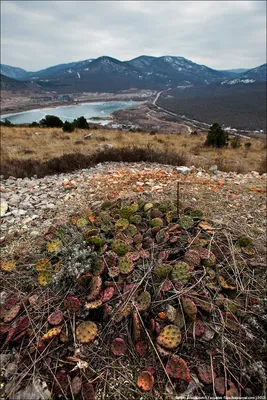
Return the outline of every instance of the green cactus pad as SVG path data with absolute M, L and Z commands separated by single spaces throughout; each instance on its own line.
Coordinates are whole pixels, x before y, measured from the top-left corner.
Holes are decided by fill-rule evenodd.
M 201 264 L 205 266 L 206 267 L 210 267 L 215 266 L 216 262 L 216 258 L 215 256 L 210 250 L 203 248 L 204 249 L 200 249 L 198 252 L 201 259 Z
M 181 341 L 181 334 L 180 330 L 177 326 L 173 325 L 167 325 L 162 330 L 157 338 L 157 343 L 165 348 L 169 349 L 173 349 L 177 347 Z
M 155 268 L 155 273 L 159 278 L 163 278 L 164 279 L 168 277 L 171 273 L 173 269 L 174 268 L 170 265 L 168 264 L 164 264 L 159 266 Z
M 189 281 L 191 276 L 190 273 L 190 268 L 188 264 L 184 262 L 179 262 L 173 266 L 171 275 L 171 279 L 174 283 L 181 282 L 185 284 Z
M 169 236 L 168 232 L 165 231 L 165 230 L 161 230 L 157 232 L 156 237 L 156 239 L 155 237 L 157 243 L 161 244 L 165 243 L 169 240 Z
M 149 292 L 145 291 L 143 291 L 138 297 L 136 300 L 136 304 L 137 308 L 140 312 L 145 311 L 150 307 L 151 301 L 151 296 Z
M 134 237 L 137 233 L 138 232 L 136 226 L 132 224 L 130 224 L 125 231 L 126 235 L 131 236 L 129 237 Z
M 103 239 L 99 236 L 92 236 L 87 239 L 87 242 L 92 246 L 93 250 L 99 250 L 104 244 L 104 243 Z
M 87 321 L 82 323 L 77 327 L 76 332 L 76 338 L 82 343 L 89 343 L 97 337 L 98 331 L 97 325 L 93 322 L 89 321 Z
M 129 225 L 129 223 L 128 219 L 122 218 L 118 220 L 115 225 L 115 229 L 118 230 L 122 230 L 122 231 L 126 229 Z
M 124 242 L 120 240 L 115 240 L 112 244 L 112 246 L 111 247 L 114 252 L 115 253 L 119 256 L 124 256 L 129 250 L 129 246 Z
M 184 311 L 188 316 L 191 319 L 195 321 L 196 319 L 197 311 L 197 307 L 195 303 L 189 298 L 187 297 L 183 297 L 182 300 L 182 304 Z
M 130 220 L 131 216 L 136 212 L 138 211 L 138 207 L 139 208 L 137 203 L 132 203 L 131 205 L 123 207 L 120 211 L 120 214 L 121 218 L 126 218 L 124 219 Z
M 135 225 L 139 225 L 142 221 L 142 216 L 140 214 L 136 214 L 132 216 L 131 215 L 130 222 Z
M 160 218 L 155 218 L 151 220 L 150 223 L 150 224 L 152 228 L 155 227 L 159 227 L 163 226 L 163 220 Z
M 153 204 L 151 203 L 146 203 L 144 206 L 144 212 L 148 212 L 149 210 L 153 208 Z
M 181 226 L 184 230 L 189 230 L 193 228 L 195 223 L 193 219 L 189 216 L 185 215 L 180 218 L 179 222 Z
M 134 269 L 134 265 L 132 261 L 129 257 L 125 256 L 123 257 L 121 257 L 119 261 L 119 265 L 120 273 L 125 274 L 125 275 L 130 274 L 133 270 Z

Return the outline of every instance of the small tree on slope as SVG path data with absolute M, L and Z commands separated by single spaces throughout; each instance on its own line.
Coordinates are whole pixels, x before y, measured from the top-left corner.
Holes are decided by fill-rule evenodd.
M 213 123 L 209 129 L 207 137 L 205 143 L 205 145 L 219 148 L 227 146 L 228 142 L 228 134 L 222 128 L 218 123 Z

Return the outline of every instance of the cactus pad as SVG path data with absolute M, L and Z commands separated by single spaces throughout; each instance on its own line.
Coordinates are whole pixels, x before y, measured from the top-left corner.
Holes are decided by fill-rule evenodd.
M 117 338 L 113 340 L 111 344 L 111 352 L 116 356 L 121 356 L 125 355 L 126 351 L 126 346 L 125 341 L 121 338 Z
M 206 267 L 211 267 L 215 265 L 216 263 L 216 258 L 214 254 L 209 250 L 204 248 L 203 248 L 198 251 L 198 252 L 201 259 L 201 264 L 205 266 Z
M 115 225 L 115 229 L 118 230 L 122 230 L 122 231 L 126 229 L 129 225 L 129 223 L 128 219 L 122 218 L 118 220 Z
M 103 248 L 104 243 L 103 239 L 99 236 L 90 236 L 87 240 L 87 241 L 91 246 L 94 251 L 97 251 L 101 249 L 102 246 Z
M 159 227 L 163 226 L 163 220 L 161 218 L 157 217 L 158 218 L 153 218 L 150 222 L 150 224 L 152 228 L 155 227 Z
M 3 261 L 2 263 L 1 261 L 0 267 L 3 271 L 10 272 L 12 272 L 16 267 L 16 263 L 13 261 Z
M 197 250 L 188 250 L 184 255 L 184 261 L 187 263 L 192 266 L 198 266 L 200 264 L 201 260 L 199 253 Z
M 110 287 L 105 289 L 100 293 L 99 298 L 103 303 L 107 302 L 111 300 L 114 294 L 114 290 L 115 291 L 114 287 Z
M 43 258 L 44 259 L 39 259 L 36 264 L 35 269 L 36 267 L 36 271 L 41 272 L 45 271 L 46 272 L 51 272 L 53 269 L 51 262 L 50 263 L 49 259 Z
M 168 374 L 169 375 L 175 378 L 178 378 L 186 382 L 190 382 L 191 376 L 190 378 L 190 373 L 188 367 L 186 363 L 182 358 L 177 355 L 172 355 L 169 359 L 166 366 L 166 370 Z
M 54 326 L 61 324 L 63 319 L 63 314 L 61 310 L 57 310 L 55 311 L 51 314 L 49 315 L 48 320 L 49 323 Z
M 138 315 L 139 314 L 135 311 L 134 311 L 132 316 L 133 318 L 133 333 L 134 341 L 137 342 L 141 339 L 141 326 L 140 321 Z
M 43 271 L 39 273 L 37 278 L 40 285 L 42 286 L 46 286 L 53 282 L 53 274 L 49 272 L 45 271 Z
M 190 279 L 190 268 L 188 264 L 184 262 L 179 262 L 173 266 L 171 275 L 171 279 L 174 283 L 178 282 L 187 283 Z
M 87 303 L 84 305 L 85 309 L 89 310 L 96 309 L 100 308 L 101 307 L 103 303 L 102 300 L 97 300 Z
M 161 244 L 166 243 L 169 239 L 169 233 L 164 230 L 159 230 L 161 231 L 158 231 L 155 238 L 157 243 Z
M 137 380 L 137 384 L 139 388 L 145 391 L 149 391 L 153 388 L 154 384 L 154 378 L 152 374 L 148 371 L 144 371 L 140 373 Z
M 205 364 L 197 367 L 197 373 L 199 378 L 203 383 L 208 384 L 212 384 L 212 371 L 210 366 L 206 364 Z
M 72 379 L 71 384 L 71 390 L 73 395 L 76 396 L 80 393 L 82 386 L 82 379 L 78 376 L 76 376 Z
M 175 320 L 177 315 L 177 310 L 171 305 L 167 305 L 166 310 L 166 315 L 169 322 L 174 323 Z
M 142 357 L 146 354 L 148 347 L 145 341 L 141 340 L 137 342 L 135 346 L 136 350 L 136 352 L 140 355 L 138 356 Z
M 94 322 L 88 321 L 84 322 L 83 322 L 77 327 L 76 332 L 76 336 L 78 340 L 82 343 L 89 343 L 93 340 L 95 339 L 98 334 L 98 330 L 97 326 Z
M 124 219 L 130 220 L 131 216 L 136 212 L 138 211 L 138 207 L 139 208 L 137 203 L 132 203 L 131 205 L 123 207 L 120 211 L 120 217 Z
M 157 338 L 157 343 L 162 346 L 168 349 L 173 349 L 177 347 L 181 341 L 181 334 L 180 330 L 177 326 L 173 325 L 167 325 L 162 330 Z
M 151 301 L 151 296 L 149 292 L 145 291 L 143 291 L 138 297 L 136 300 L 136 304 L 137 308 L 140 312 L 145 311 L 150 307 Z
M 18 314 L 19 313 L 21 308 L 19 304 L 15 304 L 11 309 L 7 310 L 7 311 L 4 316 L 4 322 L 6 323 L 10 322 L 14 319 L 15 319 Z
M 93 276 L 90 283 L 90 291 L 88 295 L 87 294 L 87 299 L 90 300 L 95 300 L 99 295 L 101 291 L 102 283 L 102 278 L 99 276 Z
M 125 231 L 125 234 L 131 237 L 134 237 L 137 233 L 137 229 L 135 225 L 131 224 L 130 224 Z
M 202 336 L 205 332 L 205 325 L 202 320 L 198 319 L 197 321 L 196 319 L 195 326 L 195 335 L 198 337 Z
M 148 203 L 144 205 L 144 212 L 148 212 L 149 210 L 153 208 L 153 204 L 152 203 Z
M 129 249 L 128 245 L 124 242 L 120 240 L 115 240 L 112 244 L 112 250 L 119 256 L 124 256 L 129 250 Z
M 197 311 L 197 307 L 195 303 L 189 298 L 187 297 L 183 297 L 182 300 L 182 304 L 184 311 L 188 316 L 191 319 L 195 321 L 196 319 Z
M 74 314 L 75 313 L 80 309 L 81 305 L 81 304 L 78 298 L 70 296 L 69 298 L 68 296 L 64 302 L 64 305 L 67 310 L 71 312 L 70 313 Z
M 193 219 L 189 216 L 185 215 L 180 218 L 179 222 L 181 226 L 184 230 L 189 230 L 193 228 L 195 223 Z
M 164 279 L 168 277 L 172 271 L 173 267 L 171 265 L 167 264 L 164 264 L 159 266 L 155 268 L 155 273 L 159 278 L 163 278 Z
M 88 382 L 87 382 L 82 385 L 81 396 L 81 398 L 84 400 L 94 400 L 95 398 L 95 392 L 94 388 L 92 384 Z
M 129 257 L 125 256 L 123 257 L 121 257 L 119 261 L 119 265 L 120 273 L 125 275 L 129 274 L 133 271 L 134 267 L 134 265 L 132 261 Z
M 218 281 L 220 285 L 223 289 L 230 290 L 236 290 L 237 288 L 236 286 L 228 284 L 224 278 L 223 276 L 219 275 L 218 276 Z
M 49 253 L 55 253 L 59 252 L 62 248 L 62 242 L 59 240 L 57 239 L 53 241 L 47 243 L 47 249 Z
M 59 336 L 61 331 L 62 327 L 58 327 L 50 329 L 47 333 L 42 336 L 41 341 L 48 341 L 53 339 L 54 337 Z
M 220 395 L 224 395 L 224 394 L 226 390 L 226 382 L 224 377 L 217 377 L 214 381 L 214 387 L 216 392 Z
M 120 272 L 120 271 L 119 267 L 113 266 L 112 268 L 111 266 L 108 270 L 108 274 L 110 278 L 114 278 L 118 276 L 119 276 Z

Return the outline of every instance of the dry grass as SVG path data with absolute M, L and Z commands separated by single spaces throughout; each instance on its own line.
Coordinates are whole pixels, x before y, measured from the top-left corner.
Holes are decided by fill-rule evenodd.
M 70 134 L 63 133 L 61 129 L 51 128 L 7 127 L 1 126 L 1 157 L 2 163 L 18 160 L 37 160 L 43 162 L 53 158 L 61 157 L 67 154 L 80 154 L 87 155 L 99 150 L 107 148 L 109 144 L 116 148 L 126 148 L 134 145 L 138 147 L 151 149 L 164 152 L 169 151 L 175 152 L 185 157 L 188 165 L 192 164 L 198 167 L 208 168 L 213 164 L 217 164 L 220 169 L 224 171 L 235 171 L 243 173 L 253 170 L 264 172 L 264 163 L 266 151 L 266 144 L 264 140 L 256 139 L 249 139 L 252 144 L 251 148 L 247 150 L 244 144 L 249 140 L 241 138 L 242 147 L 235 149 L 230 147 L 220 150 L 205 147 L 203 144 L 205 140 L 205 135 L 190 136 L 181 134 L 177 135 L 173 134 L 162 134 L 150 135 L 149 133 L 137 132 L 124 132 L 116 130 L 108 130 L 103 129 L 95 131 L 89 131 L 77 130 Z M 84 136 L 90 132 L 93 137 L 89 140 L 85 140 Z

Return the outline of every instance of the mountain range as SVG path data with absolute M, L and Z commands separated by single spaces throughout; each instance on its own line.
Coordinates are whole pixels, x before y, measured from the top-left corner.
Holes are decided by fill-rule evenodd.
M 105 56 L 94 59 L 89 59 L 82 61 L 56 65 L 36 72 L 29 72 L 19 68 L 1 64 L 0 69 L 1 74 L 15 80 L 32 82 L 41 89 L 63 93 L 83 92 L 87 91 L 94 92 L 113 92 L 135 88 L 162 90 L 177 87 L 189 87 L 201 85 L 208 85 L 220 82 L 227 84 L 242 83 L 249 83 L 243 80 L 254 81 L 266 81 L 266 64 L 240 74 L 229 70 L 223 71 L 214 70 L 204 65 L 200 65 L 182 57 L 171 56 L 155 57 L 142 55 L 129 61 L 121 61 L 111 57 Z M 9 85 L 5 83 L 5 90 L 9 90 Z M 17 85 L 10 83 L 11 90 Z

